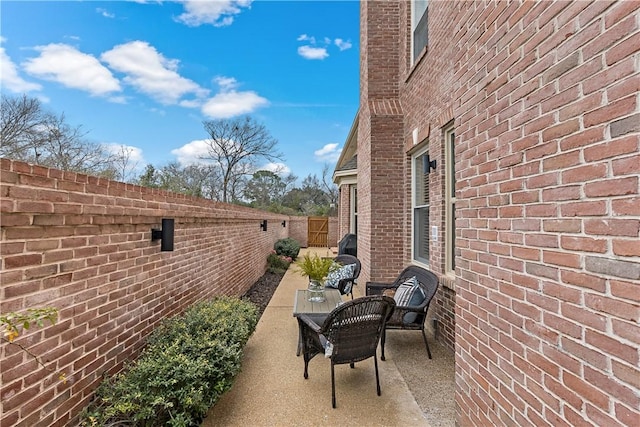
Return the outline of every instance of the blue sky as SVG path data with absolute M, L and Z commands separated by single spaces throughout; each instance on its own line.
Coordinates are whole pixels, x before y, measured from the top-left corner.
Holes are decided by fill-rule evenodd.
M 355 1 L 184 0 L 180 1 L 4 1 L 0 3 L 0 56 L 2 93 L 12 96 L 26 94 L 40 99 L 51 112 L 65 114 L 67 122 L 88 131 L 87 138 L 94 142 L 129 147 L 140 169 L 149 163 L 159 167 L 171 161 L 191 162 L 202 152 L 202 140 L 207 137 L 201 121 L 249 114 L 266 126 L 285 156 L 283 170 L 303 178 L 310 174 L 320 175 L 324 163 L 334 166 L 358 108 L 359 74 L 359 3 Z

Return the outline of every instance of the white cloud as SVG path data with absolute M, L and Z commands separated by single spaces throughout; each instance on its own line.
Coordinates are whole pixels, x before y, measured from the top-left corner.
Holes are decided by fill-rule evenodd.
M 124 155 L 128 156 L 128 161 L 130 165 L 139 164 L 144 162 L 143 152 L 140 148 L 123 144 L 113 143 L 104 143 L 103 145 L 106 150 L 110 153 L 116 155 Z
M 255 91 L 236 91 L 238 84 L 234 78 L 219 76 L 213 80 L 220 86 L 220 92 L 213 97 L 207 100 L 202 106 L 201 110 L 203 114 L 211 118 L 229 118 L 243 114 L 249 113 L 260 107 L 268 105 L 268 100 L 260 96 Z
M 314 60 L 318 59 L 322 60 L 329 56 L 327 52 L 326 48 L 320 48 L 306 45 L 298 47 L 298 54 L 306 59 Z
M 126 74 L 124 81 L 140 91 L 165 104 L 177 104 L 184 95 L 191 94 L 200 97 L 206 96 L 208 92 L 193 81 L 180 76 L 177 72 L 179 61 L 166 58 L 153 47 L 146 42 L 140 41 L 135 41 L 119 45 L 101 55 L 101 59 L 107 63 L 113 69 Z
M 314 151 L 314 155 L 317 161 L 328 162 L 337 162 L 338 159 L 342 150 L 343 149 L 338 149 L 338 143 L 329 143 L 322 147 L 321 149 Z
M 96 58 L 91 55 L 83 53 L 71 46 L 64 44 L 51 44 L 44 46 L 34 48 L 41 53 L 38 57 L 29 59 L 22 64 L 25 70 L 30 74 L 46 80 L 54 81 L 62 84 L 67 87 L 83 90 L 97 96 L 103 96 L 115 92 L 122 91 L 119 82 Z
M 218 76 L 214 78 L 214 82 L 219 85 L 222 91 L 226 91 L 235 89 L 238 85 L 238 83 L 236 79 L 235 78 L 222 76 Z
M 104 17 L 109 18 L 115 18 L 115 14 L 108 12 L 106 9 L 102 8 L 96 8 L 96 12 L 100 14 Z
M 210 24 L 217 27 L 227 26 L 232 24 L 235 16 L 241 13 L 243 8 L 249 8 L 251 4 L 252 0 L 217 0 L 213 1 L 197 0 L 181 0 L 177 2 L 184 4 L 185 12 L 176 18 L 177 21 L 189 26 L 196 27 L 205 24 Z
M 329 56 L 328 48 L 333 45 L 337 46 L 340 51 L 346 50 L 352 47 L 351 42 L 340 38 L 333 40 L 328 37 L 323 37 L 320 42 L 316 43 L 316 38 L 305 34 L 301 34 L 296 41 L 305 42 L 308 44 L 298 47 L 298 54 L 307 59 L 314 60 L 318 59 L 322 60 Z
M 17 67 L 6 53 L 3 47 L 0 46 L 0 86 L 9 90 L 15 93 L 20 93 L 34 91 L 38 91 L 43 88 L 40 84 L 29 82 L 23 79 L 19 74 Z M 5 41 L 2 37 L 1 41 Z
M 306 34 L 301 34 L 297 39 L 297 41 L 307 41 L 311 43 L 311 44 L 315 44 L 316 42 L 315 38 L 313 37 L 311 37 Z
M 334 44 L 338 47 L 340 51 L 343 51 L 348 49 L 352 47 L 352 43 L 349 41 L 344 41 L 344 40 L 340 38 L 336 38 L 334 41 Z
M 202 112 L 207 116 L 213 118 L 230 118 L 239 115 L 249 113 L 260 107 L 268 104 L 267 100 L 256 93 L 252 91 L 239 92 L 233 91 L 222 92 L 209 99 L 202 107 Z
M 257 169 L 258 170 L 264 170 L 272 172 L 282 177 L 289 175 L 291 172 L 291 170 L 286 164 L 282 163 L 269 163 Z
M 209 154 L 209 146 L 206 140 L 194 140 L 177 149 L 171 151 L 172 155 L 176 156 L 177 160 L 181 165 L 185 166 L 202 163 L 207 163 L 201 159 Z
M 118 104 L 127 104 L 127 98 L 124 96 L 112 96 L 108 97 L 108 99 L 110 102 Z

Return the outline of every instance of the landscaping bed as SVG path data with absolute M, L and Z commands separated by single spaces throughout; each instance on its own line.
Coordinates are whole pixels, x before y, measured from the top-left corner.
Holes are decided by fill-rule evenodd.
M 285 273 L 281 273 L 266 272 L 263 276 L 258 279 L 244 295 L 243 298 L 248 300 L 258 306 L 258 310 L 259 316 L 261 316 Z

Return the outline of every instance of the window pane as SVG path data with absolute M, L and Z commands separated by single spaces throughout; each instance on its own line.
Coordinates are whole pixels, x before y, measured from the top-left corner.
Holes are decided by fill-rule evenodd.
M 413 49 L 413 58 L 416 59 L 428 42 L 428 18 L 427 1 L 414 1 L 412 21 Z
M 455 159 L 454 155 L 455 133 L 451 132 L 450 134 L 448 147 L 449 151 L 449 167 L 450 197 L 455 200 L 455 186 L 456 182 L 455 177 Z
M 414 202 L 415 206 L 423 206 L 429 204 L 429 178 L 427 161 L 427 154 L 424 154 L 416 158 L 415 169 L 415 191 Z
M 429 211 L 428 207 L 414 209 L 414 259 L 428 263 L 429 257 Z

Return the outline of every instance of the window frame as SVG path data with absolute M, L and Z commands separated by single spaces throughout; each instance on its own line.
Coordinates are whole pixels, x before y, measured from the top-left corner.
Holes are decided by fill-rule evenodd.
M 444 141 L 445 166 L 444 170 L 445 188 L 445 251 L 445 275 L 455 276 L 455 236 L 456 232 L 455 225 L 455 206 L 456 202 L 455 185 L 455 128 L 452 122 L 443 129 Z
M 350 185 L 350 222 L 349 226 L 350 230 L 350 233 L 357 235 L 357 218 L 358 214 L 357 203 L 357 185 Z
M 428 0 L 411 0 L 411 30 L 410 34 L 411 44 L 410 48 L 411 52 L 411 63 L 414 64 L 418 61 L 422 52 L 428 45 Z M 420 42 L 420 49 L 416 53 L 416 32 L 422 29 L 425 36 L 424 43 Z M 417 16 L 416 3 L 424 3 L 424 10 L 419 17 Z
M 412 262 L 429 267 L 430 263 L 429 259 L 431 251 L 430 209 L 431 205 L 430 194 L 430 183 L 423 189 L 429 193 L 427 199 L 429 203 L 417 205 L 417 174 L 421 171 L 421 177 L 428 176 L 430 172 L 427 165 L 427 172 L 424 171 L 424 156 L 429 154 L 429 146 L 428 141 L 425 141 L 423 146 L 411 155 L 411 254 Z M 426 210 L 426 218 L 427 222 L 426 227 L 422 234 L 423 238 L 426 238 L 426 245 L 427 251 L 426 258 L 417 254 L 417 232 L 416 227 L 417 209 Z

